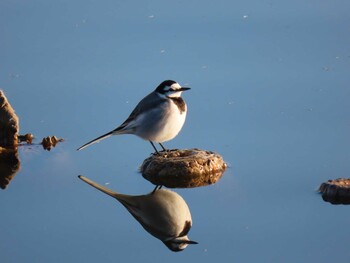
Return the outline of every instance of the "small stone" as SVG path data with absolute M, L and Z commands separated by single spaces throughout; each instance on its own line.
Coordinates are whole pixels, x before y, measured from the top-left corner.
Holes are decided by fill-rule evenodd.
M 140 171 L 145 179 L 156 185 L 162 185 L 171 188 L 190 188 L 209 185 L 215 183 L 220 179 L 227 167 L 227 165 L 219 154 L 210 151 L 206 151 L 198 149 L 179 150 L 161 151 L 158 156 L 155 154 L 146 159 L 140 167 Z

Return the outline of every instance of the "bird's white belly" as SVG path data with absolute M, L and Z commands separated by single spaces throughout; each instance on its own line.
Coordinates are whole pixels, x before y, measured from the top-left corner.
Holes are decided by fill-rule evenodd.
M 173 102 L 170 102 L 169 108 L 166 110 L 164 110 L 164 114 L 159 114 L 161 115 L 154 114 L 155 118 L 148 123 L 144 123 L 144 125 L 140 125 L 140 129 L 137 135 L 144 139 L 159 143 L 171 140 L 179 133 L 183 126 L 186 118 L 186 111 L 181 113 L 177 107 Z M 143 122 L 145 119 L 143 117 Z
M 157 142 L 164 142 L 173 139 L 179 133 L 183 126 L 185 121 L 186 116 L 186 112 L 181 113 L 183 114 L 175 113 L 177 114 L 172 114 L 168 117 L 168 121 L 166 121 L 162 131 L 158 133 L 152 141 Z

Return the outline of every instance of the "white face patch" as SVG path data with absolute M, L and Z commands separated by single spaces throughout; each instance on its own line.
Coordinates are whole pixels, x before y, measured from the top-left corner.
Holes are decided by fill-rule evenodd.
M 170 91 L 166 93 L 166 96 L 169 97 L 173 98 L 177 98 L 181 96 L 182 91 Z
M 167 97 L 174 97 L 172 98 L 180 97 L 182 92 L 183 91 L 179 91 L 180 88 L 181 90 L 181 86 L 177 83 L 175 83 L 170 86 L 171 87 L 165 87 L 168 88 L 166 94 Z
M 177 90 L 181 88 L 181 86 L 177 83 L 175 83 L 171 85 L 171 88 L 175 90 Z

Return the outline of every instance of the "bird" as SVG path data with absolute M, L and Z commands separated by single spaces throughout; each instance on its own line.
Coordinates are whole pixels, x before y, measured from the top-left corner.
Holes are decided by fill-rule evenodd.
M 146 231 L 163 242 L 171 251 L 178 252 L 183 250 L 190 244 L 198 244 L 198 242 L 190 240 L 187 235 L 192 226 L 192 220 L 189 208 L 184 199 L 178 194 L 172 191 L 162 189 L 158 190 L 154 193 L 150 193 L 145 195 L 132 195 L 120 194 L 100 185 L 89 179 L 81 175 L 77 176 L 85 182 L 106 194 L 118 200 L 142 226 Z
M 166 80 L 158 85 L 156 89 L 141 100 L 134 109 L 126 120 L 119 126 L 113 130 L 83 145 L 77 149 L 78 151 L 113 135 L 129 134 L 133 134 L 149 141 L 157 154 L 159 153 L 153 142 L 158 143 L 164 152 L 167 149 L 161 144 L 164 142 L 175 138 L 182 128 L 185 122 L 187 111 L 187 106 L 184 100 L 181 96 L 182 92 L 191 89 L 188 87 L 183 87 L 175 81 L 171 80 Z

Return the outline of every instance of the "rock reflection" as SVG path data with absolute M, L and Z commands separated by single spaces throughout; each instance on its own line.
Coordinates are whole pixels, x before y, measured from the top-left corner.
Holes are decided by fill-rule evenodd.
M 2 189 L 6 189 L 10 182 L 14 177 L 19 170 L 20 168 L 20 161 L 18 157 L 18 153 L 17 149 L 9 149 L 1 148 L 0 146 L 0 188 Z
M 79 176 L 80 179 L 103 192 L 118 200 L 142 226 L 145 230 L 155 237 L 159 239 L 171 250 L 176 252 L 184 250 L 189 244 L 197 244 L 197 242 L 189 240 L 187 235 L 192 225 L 192 221 L 189 208 L 183 198 L 178 194 L 172 191 L 161 189 L 149 194 L 145 195 L 134 196 L 116 193 L 98 184 L 83 176 Z

